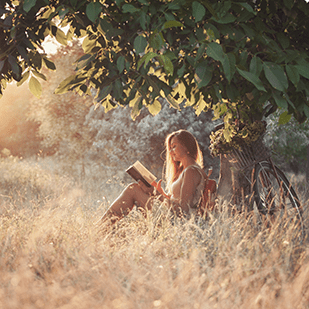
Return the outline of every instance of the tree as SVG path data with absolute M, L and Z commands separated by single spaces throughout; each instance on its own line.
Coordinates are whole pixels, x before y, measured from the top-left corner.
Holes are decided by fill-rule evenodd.
M 40 0 L 12 1 L 6 0 L 2 6 L 0 30 L 2 39 L 0 61 L 2 90 L 6 81 L 17 80 L 20 84 L 30 76 L 29 86 L 35 94 L 40 95 L 40 86 L 36 77 L 45 78 L 40 73 L 42 65 L 55 69 L 44 53 L 39 52 L 42 43 L 47 35 L 51 35 L 64 45 L 72 36 L 83 37 L 84 55 L 77 61 L 77 72 L 62 82 L 55 92 L 60 94 L 71 90 L 90 95 L 92 89 L 96 92 L 95 101 L 108 110 L 118 105 L 131 106 L 135 117 L 144 105 L 154 114 L 160 111 L 161 105 L 158 99 L 163 95 L 176 109 L 185 98 L 187 106 L 193 106 L 198 114 L 211 108 L 217 118 L 223 117 L 225 125 L 223 135 L 228 143 L 244 123 L 258 121 L 279 109 L 281 122 L 288 121 L 292 115 L 301 123 L 309 116 L 309 43 L 307 39 L 309 20 L 309 4 L 304 0 L 255 0 L 244 2 L 240 0 L 230 1 L 142 0 L 126 1 L 122 0 L 80 1 L 75 0 L 51 1 Z M 70 27 L 66 35 L 61 29 L 62 25 Z
M 82 49 L 78 41 L 74 41 L 71 46 L 60 47 L 57 52 L 51 58 L 58 68 L 56 71 L 41 70 L 49 80 L 42 82 L 42 94 L 39 98 L 33 97 L 30 101 L 28 111 L 28 118 L 38 124 L 38 135 L 41 139 L 41 145 L 44 150 L 43 154 L 56 154 L 59 158 L 61 162 L 72 170 L 78 170 L 81 177 L 84 173 L 84 156 L 91 145 L 93 136 L 88 127 L 84 125 L 86 115 L 87 115 L 92 104 L 91 98 L 87 97 L 81 97 L 77 94 L 73 92 L 66 93 L 61 96 L 55 94 L 54 91 L 62 78 L 74 72 L 74 60 L 82 54 Z

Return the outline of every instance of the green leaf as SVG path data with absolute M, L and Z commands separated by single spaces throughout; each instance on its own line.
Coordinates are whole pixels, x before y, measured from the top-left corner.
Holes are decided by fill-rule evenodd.
M 307 105 L 303 105 L 303 109 L 305 114 L 308 119 L 309 119 L 309 107 Z
M 197 83 L 199 89 L 208 85 L 212 78 L 212 72 L 207 62 L 206 61 L 204 62 L 198 65 L 198 66 L 195 71 L 196 75 L 195 79 Z
M 125 67 L 125 57 L 121 56 L 117 59 L 117 67 L 119 71 L 120 75 L 122 73 Z
M 35 5 L 37 0 L 25 0 L 23 6 L 24 11 L 28 13 Z
M 119 8 L 121 4 L 121 3 L 125 1 L 123 0 L 115 0 L 116 3 Z
M 286 99 L 282 97 L 278 91 L 273 91 L 272 94 L 273 98 L 274 98 L 277 105 L 279 107 L 285 110 L 287 110 L 288 106 L 288 103 Z
M 295 65 L 288 65 L 290 64 L 286 65 L 286 69 L 287 75 L 288 77 L 295 86 L 296 88 L 300 79 L 300 75 L 299 75 L 297 67 L 293 66 Z
M 274 88 L 280 91 L 285 91 L 288 87 L 288 80 L 286 75 L 282 67 L 277 64 L 270 62 L 264 62 L 263 65 L 264 72 L 266 77 L 269 82 L 273 87 Z
M 138 71 L 139 69 L 144 62 L 144 67 L 146 67 L 149 61 L 155 57 L 159 55 L 158 54 L 153 52 L 150 52 L 146 54 L 138 61 L 138 65 L 137 67 Z
M 86 78 L 86 77 L 79 78 L 74 74 L 68 77 L 60 83 L 58 87 L 56 88 L 55 93 L 56 94 L 61 94 L 65 93 L 69 90 L 72 85 L 78 85 L 82 83 Z
M 136 37 L 134 41 L 134 48 L 137 55 L 144 52 L 146 47 L 148 43 L 145 37 L 141 35 L 140 35 Z
M 160 50 L 164 45 L 164 38 L 162 32 L 154 32 L 150 37 L 149 42 L 150 46 L 155 49 Z
M 178 102 L 173 98 L 171 94 L 168 94 L 166 99 L 167 99 L 171 106 L 176 109 L 180 110 L 180 108 Z
M 140 11 L 140 9 L 134 7 L 133 5 L 129 4 L 124 4 L 122 8 L 123 13 L 134 13 Z
M 205 15 L 206 11 L 204 6 L 198 2 L 196 1 L 195 0 L 192 4 L 193 18 L 194 16 L 195 20 L 196 23 L 202 20 Z
M 205 5 L 208 10 L 217 21 L 218 18 L 217 14 L 216 12 L 213 8 L 211 3 L 207 0 L 203 0 L 203 4 Z
M 238 68 L 237 67 L 238 72 L 247 80 L 253 84 L 255 85 L 255 86 L 258 90 L 267 92 L 258 76 L 250 72 L 242 70 Z
M 284 33 L 279 33 L 278 32 L 277 37 L 283 49 L 285 49 L 289 47 L 290 43 L 289 38 L 287 36 L 286 37 Z
M 98 93 L 96 97 L 95 98 L 96 102 L 100 102 L 104 100 L 107 96 L 108 95 L 109 95 L 112 89 L 112 84 L 111 84 L 107 86 L 102 88 Z
M 45 57 L 43 57 L 43 60 L 44 64 L 46 67 L 47 68 L 51 70 L 56 70 L 56 67 L 54 63 Z
M 227 24 L 235 22 L 236 18 L 236 17 L 229 13 L 227 13 L 224 17 L 220 17 L 222 18 L 216 20 L 215 18 L 210 18 L 220 24 Z
M 277 122 L 281 125 L 283 125 L 289 122 L 292 116 L 292 115 L 287 112 L 289 111 L 287 111 L 283 112 L 279 117 L 279 121 Z
M 34 70 L 30 71 L 37 77 L 42 79 L 46 81 L 47 79 L 44 74 L 41 73 Z
M 131 116 L 131 117 L 133 120 L 133 122 L 140 113 L 142 98 L 142 96 L 138 96 L 136 97 L 130 102 L 130 106 L 132 107 Z
M 158 57 L 161 61 L 162 60 L 165 71 L 168 74 L 173 75 L 173 72 L 174 68 L 172 63 L 169 57 L 168 57 L 163 54 Z
M 29 84 L 29 88 L 32 93 L 33 94 L 37 97 L 39 98 L 41 96 L 42 92 L 42 87 L 40 83 L 36 78 L 32 76 L 30 79 Z
M 67 45 L 67 39 L 65 34 L 62 30 L 58 28 L 56 34 L 56 39 L 59 43 L 63 45 Z
M 20 68 L 17 62 L 17 59 L 15 58 L 11 55 L 8 56 L 8 61 L 10 65 L 13 72 L 14 73 L 17 75 L 21 73 L 20 70 Z
M 301 64 L 294 66 L 296 67 L 299 74 L 308 79 L 309 79 L 309 63 L 305 61 L 304 60 Z
M 254 10 L 252 6 L 250 4 L 246 3 L 242 2 L 244 3 L 236 3 L 246 9 L 247 11 L 254 14 L 255 15 L 257 14 Z
M 78 59 L 75 63 L 76 63 L 76 70 L 80 70 L 87 66 L 89 63 L 95 59 L 95 55 L 88 54 L 84 54 L 83 56 Z
M 88 37 L 90 36 L 86 36 L 83 41 L 82 46 L 83 49 L 85 54 L 90 54 L 92 50 L 96 45 L 96 40 L 92 40 Z
M 177 75 L 178 77 L 182 77 L 184 74 L 185 68 L 185 64 L 183 64 L 183 66 L 179 69 L 177 71 Z
M 166 29 L 174 27 L 184 27 L 184 26 L 181 22 L 174 20 L 169 20 L 165 22 L 163 26 L 163 29 Z
M 21 80 L 18 82 L 17 81 L 17 86 L 19 86 L 23 84 L 28 78 L 30 74 L 29 70 L 28 72 L 27 70 L 23 75 Z
M 234 55 L 235 54 L 229 53 L 224 55 L 224 60 L 222 63 L 224 71 L 225 74 L 228 81 L 231 82 L 232 79 L 235 72 L 236 63 L 236 59 Z
M 102 10 L 102 6 L 101 6 L 100 2 L 91 2 L 87 5 L 86 10 L 86 14 L 89 20 L 95 23 L 98 17 Z
M 206 53 L 207 55 L 215 60 L 222 62 L 224 61 L 224 53 L 222 47 L 218 43 L 214 42 L 210 42 L 207 46 Z
M 154 100 L 152 104 L 147 106 L 148 109 L 150 113 L 154 116 L 160 112 L 161 110 L 161 104 L 158 100 Z
M 251 61 L 250 64 L 250 72 L 257 76 L 259 76 L 263 68 L 262 60 L 259 57 L 255 56 L 254 56 Z

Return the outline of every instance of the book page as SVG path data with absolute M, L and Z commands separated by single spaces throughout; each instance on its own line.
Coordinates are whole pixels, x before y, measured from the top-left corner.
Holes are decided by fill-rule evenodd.
M 136 161 L 133 165 L 139 172 L 144 179 L 150 184 L 157 179 L 156 178 L 147 168 L 146 168 L 138 161 Z

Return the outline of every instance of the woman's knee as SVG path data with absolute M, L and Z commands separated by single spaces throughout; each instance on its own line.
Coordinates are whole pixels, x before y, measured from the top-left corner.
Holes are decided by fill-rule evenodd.
M 124 192 L 125 194 L 130 196 L 133 197 L 136 193 L 137 192 L 141 189 L 140 188 L 138 184 L 139 183 L 133 183 L 129 184 L 125 189 Z

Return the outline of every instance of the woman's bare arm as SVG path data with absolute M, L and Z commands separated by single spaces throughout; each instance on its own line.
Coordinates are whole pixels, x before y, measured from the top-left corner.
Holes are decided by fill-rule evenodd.
M 180 195 L 178 199 L 175 199 L 175 202 L 178 204 L 182 211 L 187 212 L 189 211 L 189 208 L 194 206 L 193 204 L 194 196 L 196 193 L 196 189 L 200 182 L 202 177 L 200 174 L 197 170 L 193 168 L 189 168 L 184 172 L 183 179 L 181 186 Z

